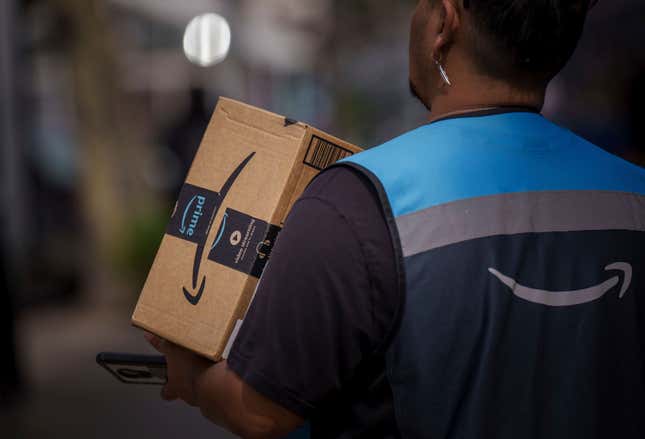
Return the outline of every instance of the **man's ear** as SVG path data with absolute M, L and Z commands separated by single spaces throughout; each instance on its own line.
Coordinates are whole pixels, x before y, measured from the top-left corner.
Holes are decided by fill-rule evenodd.
M 457 32 L 461 24 L 461 18 L 460 16 L 461 10 L 459 6 L 455 4 L 455 0 L 436 0 L 435 13 L 438 14 L 437 33 L 432 49 L 432 54 L 435 60 L 441 60 L 454 40 Z

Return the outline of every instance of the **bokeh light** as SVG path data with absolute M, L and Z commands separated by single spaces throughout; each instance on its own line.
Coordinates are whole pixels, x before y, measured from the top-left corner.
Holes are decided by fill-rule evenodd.
M 185 54 L 189 61 L 204 67 L 212 66 L 224 60 L 229 52 L 231 40 L 231 32 L 229 24 L 225 18 L 215 13 L 208 13 L 193 18 L 187 26 L 183 38 L 183 49 Z

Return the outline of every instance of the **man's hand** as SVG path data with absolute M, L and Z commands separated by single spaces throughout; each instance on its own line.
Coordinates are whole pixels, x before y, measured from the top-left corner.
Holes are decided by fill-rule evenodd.
M 203 358 L 192 352 L 149 333 L 145 333 L 145 337 L 155 349 L 166 356 L 168 381 L 162 390 L 162 398 L 169 401 L 180 399 L 193 406 L 199 407 L 203 415 L 213 422 L 244 438 L 275 438 L 284 437 L 303 423 L 303 419 L 258 393 L 244 382 L 227 366 L 226 361 L 215 363 Z
M 198 377 L 214 364 L 192 352 L 149 333 L 144 333 L 145 337 L 152 346 L 166 357 L 167 364 L 168 382 L 162 389 L 161 396 L 164 400 L 169 401 L 180 399 L 192 406 L 197 406 L 196 389 L 196 382 Z

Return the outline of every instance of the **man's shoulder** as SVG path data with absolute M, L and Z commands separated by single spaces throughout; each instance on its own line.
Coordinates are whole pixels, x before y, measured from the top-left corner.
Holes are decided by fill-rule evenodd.
M 381 144 L 349 157 L 340 161 L 340 163 L 349 163 L 358 164 L 366 168 L 370 168 L 376 164 L 397 162 L 406 157 L 411 155 L 413 148 L 421 144 L 427 144 L 432 132 L 437 130 L 433 125 L 424 125 L 404 133 Z
M 317 199 L 332 205 L 344 213 L 347 213 L 361 208 L 367 203 L 371 203 L 378 202 L 378 197 L 373 185 L 367 177 L 357 169 L 350 166 L 340 166 L 336 165 L 322 171 L 316 176 L 305 190 L 299 200 Z
M 506 113 L 488 117 L 477 117 L 445 120 L 418 128 L 370 150 L 344 159 L 374 178 L 388 196 L 393 212 L 397 216 L 413 212 L 417 209 L 465 199 L 517 192 L 577 190 L 594 190 L 645 193 L 645 173 L 643 169 L 615 156 L 539 115 L 528 113 Z

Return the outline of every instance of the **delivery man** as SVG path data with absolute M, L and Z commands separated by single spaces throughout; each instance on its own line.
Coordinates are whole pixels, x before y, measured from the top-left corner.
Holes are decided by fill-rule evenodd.
M 644 438 L 645 430 L 645 170 L 613 156 L 539 115 L 548 81 L 567 63 L 579 39 L 590 3 L 586 0 L 420 0 L 412 20 L 410 49 L 412 90 L 430 110 L 430 123 L 385 144 L 349 158 L 321 173 L 296 203 L 275 248 L 252 305 L 227 361 L 215 365 L 156 337 L 148 338 L 169 360 L 169 380 L 162 397 L 170 400 L 178 398 L 198 407 L 207 418 L 246 438 L 278 438 L 309 421 L 313 438 Z

